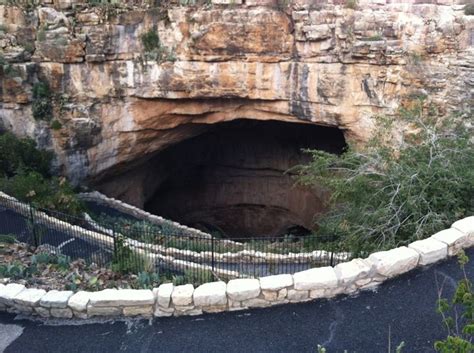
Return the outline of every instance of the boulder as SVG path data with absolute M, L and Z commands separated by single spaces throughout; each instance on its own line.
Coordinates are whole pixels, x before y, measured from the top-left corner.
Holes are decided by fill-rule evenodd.
M 83 291 L 79 291 L 70 297 L 68 301 L 68 306 L 75 311 L 80 312 L 86 311 L 88 303 L 89 303 L 90 297 L 92 293 Z
M 47 308 L 66 308 L 68 304 L 69 299 L 73 296 L 73 292 L 71 291 L 62 291 L 52 290 L 48 292 L 41 298 L 40 305 Z
M 46 291 L 42 289 L 30 288 L 29 288 L 22 291 L 14 297 L 14 301 L 16 305 L 17 304 L 21 306 L 33 307 L 38 305 L 41 299 L 46 293 Z
M 227 287 L 227 293 L 230 299 L 237 301 L 241 301 L 258 297 L 260 293 L 260 283 L 258 279 L 235 279 L 228 282 Z
M 210 283 L 206 283 L 200 286 L 194 290 L 193 299 L 194 297 L 194 305 L 203 307 L 223 305 L 227 304 L 226 286 L 226 282 L 214 282 Z
M 447 244 L 432 238 L 416 241 L 410 244 L 408 247 L 416 251 L 420 254 L 419 265 L 426 265 L 434 263 L 440 260 L 445 259 L 448 255 L 448 248 Z
M 348 285 L 357 280 L 367 277 L 369 274 L 371 269 L 371 265 L 364 260 L 359 258 L 358 258 L 348 262 L 339 264 L 335 266 L 336 275 L 341 285 Z
M 467 234 L 462 232 L 455 228 L 450 228 L 441 231 L 431 236 L 431 238 L 447 244 L 448 248 L 448 255 L 451 256 L 456 255 L 461 249 L 466 248 L 473 245 L 473 241 L 471 239 Z
M 173 283 L 168 283 L 160 285 L 160 287 L 154 289 L 153 292 L 155 295 L 157 302 L 158 306 L 165 308 L 168 308 L 171 300 L 171 295 L 173 291 L 174 287 Z
M 282 274 L 280 275 L 275 275 L 271 276 L 263 277 L 260 278 L 260 286 L 262 290 L 269 291 L 277 291 L 286 287 L 289 287 L 293 285 L 293 279 L 292 275 L 286 274 Z
M 122 289 L 118 290 L 112 289 L 106 289 L 101 291 L 97 292 L 91 294 L 90 299 L 90 305 L 96 307 L 107 307 L 128 306 L 132 306 L 153 305 L 155 300 L 154 296 L 151 290 L 144 290 Z
M 294 288 L 298 290 L 330 289 L 336 287 L 338 283 L 338 280 L 334 268 L 330 267 L 322 267 L 320 268 L 315 268 L 295 273 L 293 276 L 294 280 Z
M 404 247 L 400 247 L 391 250 L 378 252 L 374 253 L 369 256 L 368 260 L 374 267 L 377 273 L 385 277 L 393 277 L 409 271 L 417 266 L 420 256 L 417 251 Z
M 24 290 L 25 290 L 25 286 L 20 284 L 13 283 L 11 284 L 7 284 L 7 285 L 0 288 L 0 303 L 3 304 L 7 305 L 11 305 L 14 297 Z
M 182 285 L 174 287 L 173 291 L 171 296 L 173 304 L 176 306 L 186 306 L 190 305 L 193 301 L 193 296 L 194 288 L 192 284 L 185 284 L 187 285 Z

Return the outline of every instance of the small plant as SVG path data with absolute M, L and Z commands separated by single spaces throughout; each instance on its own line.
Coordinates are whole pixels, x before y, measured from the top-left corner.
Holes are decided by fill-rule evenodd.
M 16 280 L 26 278 L 30 276 L 33 269 L 33 268 L 29 269 L 19 262 L 13 262 L 15 263 L 8 264 L 4 264 L 0 265 L 0 278 L 8 278 Z
M 15 243 L 16 239 L 16 237 L 14 235 L 10 234 L 0 234 L 0 243 L 8 244 L 12 244 Z
M 124 240 L 122 236 L 115 237 L 114 252 L 112 262 L 112 270 L 119 273 L 124 274 L 137 274 L 141 272 L 149 270 L 149 265 L 146 260 L 142 255 L 138 253 L 133 251 L 130 247 L 126 245 Z
M 46 28 L 43 26 L 42 26 L 38 29 L 37 34 L 37 40 L 40 42 L 44 42 L 46 39 Z
M 32 109 L 33 117 L 38 120 L 44 120 L 49 121 L 52 119 L 53 113 L 52 99 L 51 95 L 50 88 L 47 82 L 40 81 L 34 84 L 32 90 L 33 94 L 33 98 Z
M 158 273 L 154 272 L 149 272 L 143 271 L 138 274 L 137 283 L 137 287 L 143 289 L 151 289 L 157 286 L 160 282 L 160 278 Z
M 141 41 L 145 52 L 151 52 L 159 48 L 160 48 L 160 40 L 158 35 L 155 31 L 151 30 L 149 30 L 149 31 L 141 36 Z
M 464 8 L 464 11 L 465 15 L 470 16 L 474 16 L 474 4 L 466 4 Z
M 161 44 L 158 34 L 154 30 L 150 30 L 142 35 L 141 38 L 142 45 L 145 53 L 145 60 L 153 60 L 158 62 L 167 61 L 176 61 L 176 58 L 172 50 L 167 48 Z
M 28 42 L 28 43 L 23 44 L 23 47 L 25 51 L 31 54 L 33 54 L 33 53 L 35 49 L 34 45 L 33 44 Z
M 193 284 L 194 286 L 198 286 L 205 283 L 211 282 L 214 280 L 214 276 L 210 270 L 206 270 L 194 268 L 190 268 L 192 269 L 186 269 L 184 272 L 184 282 L 187 284 Z
M 345 6 L 346 8 L 354 10 L 357 9 L 358 5 L 358 0 L 346 0 L 345 2 Z
M 465 267 L 469 259 L 462 250 L 458 256 L 458 261 L 463 273 L 463 279 L 457 285 L 453 298 L 449 302 L 446 298 L 441 298 L 441 289 L 438 294 L 439 298 L 437 304 L 437 311 L 442 317 L 443 323 L 446 328 L 448 335 L 446 339 L 435 342 L 434 347 L 437 352 L 446 353 L 469 353 L 474 351 L 474 345 L 472 341 L 474 338 L 474 295 L 472 283 L 467 275 Z M 460 311 L 462 312 L 460 318 L 457 316 Z M 454 312 L 454 316 L 450 316 L 450 312 Z M 457 319 L 461 319 L 459 323 Z
M 408 53 L 409 63 L 410 63 L 414 65 L 418 65 L 422 62 L 423 58 L 421 54 L 417 52 L 410 52 Z
M 380 34 L 378 33 L 369 37 L 365 37 L 361 39 L 364 41 L 379 41 L 383 40 L 383 36 Z
M 60 130 L 62 128 L 62 124 L 57 120 L 53 120 L 50 125 L 51 129 L 56 130 Z

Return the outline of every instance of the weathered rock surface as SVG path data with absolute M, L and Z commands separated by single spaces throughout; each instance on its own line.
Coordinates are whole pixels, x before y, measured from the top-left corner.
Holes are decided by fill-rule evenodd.
M 194 288 L 192 284 L 185 284 L 187 285 L 182 285 L 174 287 L 173 291 L 171 296 L 173 304 L 176 306 L 186 306 L 192 303 L 193 299 L 193 296 Z
M 390 277 L 404 273 L 409 271 L 417 266 L 420 256 L 417 251 L 406 247 L 400 247 L 391 250 L 374 253 L 370 255 L 368 259 L 373 265 L 376 271 L 381 275 L 386 277 Z
M 226 290 L 227 286 L 225 282 L 214 282 L 212 283 L 207 283 L 200 286 L 195 289 L 193 296 L 194 301 L 194 305 L 201 307 L 206 307 L 223 305 L 227 304 L 227 299 Z
M 470 246 L 474 244 L 474 240 L 466 234 L 454 228 L 450 228 L 441 231 L 431 236 L 431 238 L 435 239 L 448 245 L 448 255 L 451 256 L 455 255 L 462 249 Z
M 260 284 L 258 279 L 236 279 L 228 282 L 227 287 L 227 293 L 230 299 L 236 301 L 241 301 L 256 298 L 260 293 Z
M 86 311 L 88 303 L 89 303 L 90 299 L 92 293 L 90 292 L 81 291 L 76 293 L 72 296 L 70 298 L 68 301 L 68 306 L 75 311 L 80 312 Z
M 51 290 L 41 298 L 40 305 L 47 308 L 66 308 L 68 304 L 69 299 L 73 296 L 73 292 L 71 291 L 63 291 Z
M 458 1 L 447 0 L 437 5 L 430 1 L 396 1 L 360 2 L 356 11 L 329 1 L 318 1 L 318 9 L 306 1 L 292 1 L 284 12 L 272 1 L 249 1 L 245 5 L 223 6 L 219 8 L 171 6 L 166 10 L 136 7 L 124 2 L 114 13 L 82 5 L 72 7 L 74 1 L 62 2 L 44 1 L 32 11 L 24 11 L 18 6 L 0 5 L 0 44 L 3 58 L 12 66 L 0 78 L 0 125 L 19 134 L 35 137 L 40 144 L 56 151 L 60 167 L 75 181 L 92 180 L 99 183 L 102 178 L 135 168 L 136 164 L 167 147 L 208 130 L 216 123 L 238 119 L 274 120 L 319 124 L 341 127 L 350 142 L 368 141 L 374 115 L 392 115 L 413 96 L 428 95 L 441 111 L 470 111 L 473 101 L 470 92 L 474 81 L 472 37 L 474 18 L 466 15 Z M 50 130 L 48 122 L 34 119 L 32 115 L 32 87 L 38 81 L 48 82 L 53 95 L 54 116 L 63 125 L 59 131 Z M 140 37 L 150 29 L 156 32 L 166 53 L 160 62 L 146 59 Z M 139 204 L 144 201 L 110 187 L 114 194 Z M 143 188 L 146 182 L 137 177 L 126 182 Z
M 448 247 L 445 243 L 432 238 L 421 240 L 411 243 L 408 247 L 416 251 L 420 254 L 419 265 L 427 265 L 438 261 L 447 257 L 448 255 Z
M 90 299 L 89 305 L 96 307 L 126 306 L 134 306 L 153 305 L 155 300 L 154 296 L 151 290 L 140 290 L 122 289 L 118 290 L 112 289 L 105 289 L 105 290 L 97 292 L 91 294 Z
M 275 275 L 271 276 L 263 277 L 260 278 L 260 285 L 262 290 L 265 291 L 278 291 L 286 287 L 289 287 L 293 285 L 293 278 L 291 275 L 287 274 L 283 274 L 281 275 Z
M 337 287 L 338 281 L 334 268 L 330 267 L 322 267 L 320 268 L 315 268 L 304 271 L 298 272 L 293 275 L 294 281 L 294 289 L 307 291 L 305 290 L 331 289 Z

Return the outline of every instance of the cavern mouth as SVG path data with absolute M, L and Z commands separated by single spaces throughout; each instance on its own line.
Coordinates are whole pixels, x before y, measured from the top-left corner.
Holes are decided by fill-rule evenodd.
M 346 145 L 343 133 L 340 129 L 303 123 L 291 123 L 275 121 L 238 120 L 217 124 L 208 132 L 181 142 L 165 150 L 147 162 L 151 169 L 157 171 L 156 180 L 160 180 L 150 193 L 145 194 L 145 209 L 150 212 L 176 221 L 180 223 L 228 238 L 273 237 L 288 234 L 304 235 L 311 232 L 314 226 L 313 221 L 315 215 L 323 211 L 323 201 L 326 196 L 322 190 L 311 189 L 295 185 L 294 176 L 287 172 L 291 167 L 307 162 L 310 156 L 301 150 L 309 148 L 318 149 L 334 153 L 341 153 Z

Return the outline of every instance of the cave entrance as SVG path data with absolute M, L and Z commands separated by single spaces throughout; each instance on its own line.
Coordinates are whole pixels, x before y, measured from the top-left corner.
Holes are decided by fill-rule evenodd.
M 346 145 L 343 133 L 340 129 L 304 123 L 292 123 L 273 121 L 238 120 L 217 124 L 207 132 L 179 143 L 165 150 L 149 161 L 150 167 L 160 169 L 158 186 L 146 196 L 145 210 L 201 230 L 230 238 L 261 237 L 273 237 L 287 234 L 302 235 L 309 233 L 313 227 L 314 215 L 323 211 L 323 201 L 326 196 L 323 190 L 311 189 L 295 185 L 295 180 L 291 173 L 286 173 L 291 167 L 308 161 L 309 156 L 301 151 L 306 148 L 319 149 L 334 153 L 341 153 Z

